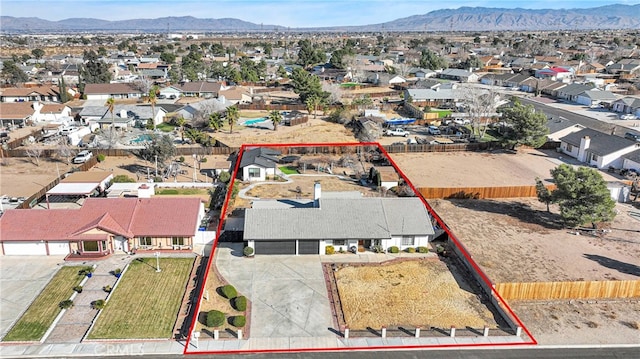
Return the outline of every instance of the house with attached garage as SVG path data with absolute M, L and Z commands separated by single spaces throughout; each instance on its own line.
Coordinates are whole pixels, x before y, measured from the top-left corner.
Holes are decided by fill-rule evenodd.
M 245 210 L 244 239 L 248 246 L 253 248 L 256 255 L 278 254 L 282 255 L 325 254 L 326 246 L 333 246 L 335 250 L 371 249 L 378 245 L 385 250 L 393 245 L 402 250 L 410 247 L 427 246 L 434 234 L 431 218 L 421 199 L 417 197 L 363 197 L 360 192 L 329 192 L 322 194 L 320 182 L 314 185 L 314 200 L 287 199 L 283 200 L 257 200 L 252 203 L 252 208 Z
M 19 209 L 7 210 L 0 218 L 0 247 L 2 255 L 65 255 L 67 259 L 74 258 L 100 258 L 118 252 L 130 252 L 138 250 L 192 250 L 195 237 L 204 214 L 204 206 L 200 198 L 87 198 L 79 209 Z
M 640 143 L 621 137 L 600 132 L 589 128 L 586 128 L 579 131 L 572 133 L 560 138 L 560 151 L 571 157 L 575 158 L 579 161 L 598 168 L 599 169 L 605 169 L 609 167 L 619 168 L 623 168 L 623 156 L 636 150 L 640 149 Z

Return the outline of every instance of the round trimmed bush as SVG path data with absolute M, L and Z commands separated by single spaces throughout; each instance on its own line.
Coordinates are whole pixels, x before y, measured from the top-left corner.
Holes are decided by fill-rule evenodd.
M 332 246 L 330 245 L 325 247 L 325 254 L 327 255 L 331 255 L 335 253 L 335 248 Z
M 389 253 L 399 253 L 400 250 L 399 249 L 397 246 L 392 246 L 388 248 Z
M 91 304 L 94 309 L 98 310 L 105 309 L 103 308 L 107 305 L 106 304 L 105 300 L 101 299 L 99 300 L 93 301 Z
M 417 250 L 413 247 L 409 247 L 405 250 L 409 253 L 415 253 L 416 251 Z
M 253 255 L 254 253 L 254 249 L 251 247 L 248 246 L 244 248 L 243 252 L 244 256 L 249 257 Z
M 237 297 L 237 292 L 235 288 L 231 285 L 226 285 L 221 288 L 221 292 L 224 297 L 228 299 L 231 299 Z
M 225 320 L 225 314 L 222 312 L 216 310 L 212 310 L 207 313 L 206 321 L 206 325 L 209 327 L 218 327 L 224 324 Z
M 421 246 L 417 248 L 417 249 L 419 253 L 428 253 L 429 251 L 428 247 Z
M 235 316 L 230 318 L 229 322 L 232 326 L 237 327 L 243 327 L 246 323 L 246 317 L 242 315 L 238 316 Z
M 59 307 L 63 309 L 69 309 L 73 307 L 74 306 L 74 302 L 71 300 L 64 300 L 59 303 Z
M 81 293 L 83 289 L 83 287 L 79 285 L 77 286 L 76 286 L 72 289 L 78 293 Z
M 104 154 L 98 154 L 96 157 L 98 162 L 103 162 L 106 158 Z
M 236 309 L 238 311 L 245 311 L 247 306 L 247 302 L 246 297 L 242 296 L 235 297 L 237 298 L 232 299 L 232 304 L 235 310 Z

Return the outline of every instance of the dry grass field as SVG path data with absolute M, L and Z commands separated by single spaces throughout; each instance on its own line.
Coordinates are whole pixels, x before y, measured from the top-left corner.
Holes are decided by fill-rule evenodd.
M 479 300 L 469 285 L 453 267 L 449 267 L 438 259 L 408 261 L 378 265 L 349 266 L 340 268 L 335 275 L 346 324 L 353 330 L 398 325 L 447 328 L 454 326 L 461 328 L 468 326 L 474 328 L 481 328 L 486 325 L 492 328 L 497 326 L 492 313 Z
M 261 198 L 296 198 L 297 194 L 296 188 L 300 187 L 301 191 L 300 198 L 312 199 L 313 195 L 314 182 L 319 182 L 323 192 L 352 191 L 356 191 L 360 192 L 365 196 L 379 196 L 378 191 L 371 187 L 367 187 L 360 185 L 354 180 L 342 178 L 332 175 L 290 175 L 292 182 L 283 182 L 275 184 L 262 184 L 254 187 L 247 191 L 247 196 Z

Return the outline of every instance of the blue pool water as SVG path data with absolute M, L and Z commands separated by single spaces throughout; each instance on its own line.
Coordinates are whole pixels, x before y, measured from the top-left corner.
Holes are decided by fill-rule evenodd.
M 262 118 L 257 118 L 244 121 L 243 124 L 243 125 L 248 126 L 246 125 L 251 125 L 262 122 L 266 121 L 268 119 L 265 117 L 260 117 Z
M 143 135 L 140 135 L 136 138 L 130 141 L 133 143 L 137 143 L 150 141 L 152 140 L 151 136 L 146 134 L 141 134 Z

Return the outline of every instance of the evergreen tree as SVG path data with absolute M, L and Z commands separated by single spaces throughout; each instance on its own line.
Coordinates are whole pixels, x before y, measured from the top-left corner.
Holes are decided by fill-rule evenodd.
M 433 70 L 438 70 L 446 68 L 447 64 L 446 60 L 434 52 L 428 49 L 424 49 L 421 53 L 421 57 L 419 63 L 420 67 Z
M 513 149 L 521 145 L 527 145 L 535 148 L 544 144 L 547 140 L 547 135 L 549 130 L 547 126 L 547 118 L 545 114 L 540 112 L 536 112 L 532 105 L 523 105 L 516 99 L 511 107 L 505 107 L 501 108 L 503 117 L 503 121 L 509 125 L 502 140 Z
M 10 60 L 6 60 L 3 64 L 3 67 L 1 73 L 4 80 L 8 83 L 14 85 L 18 83 L 25 82 L 29 79 L 28 75 L 18 67 L 14 61 Z
M 319 78 L 300 68 L 296 68 L 293 72 L 291 77 L 293 89 L 295 93 L 299 94 L 300 100 L 302 103 L 306 103 L 307 98 L 315 96 L 323 101 L 329 97 L 329 93 L 323 91 Z
M 86 51 L 85 49 L 84 54 L 84 58 L 85 62 L 81 69 L 80 73 L 82 77 L 84 83 L 92 84 L 101 83 L 109 83 L 112 77 L 112 75 L 107 64 L 102 61 L 98 59 L 98 55 L 92 50 Z

